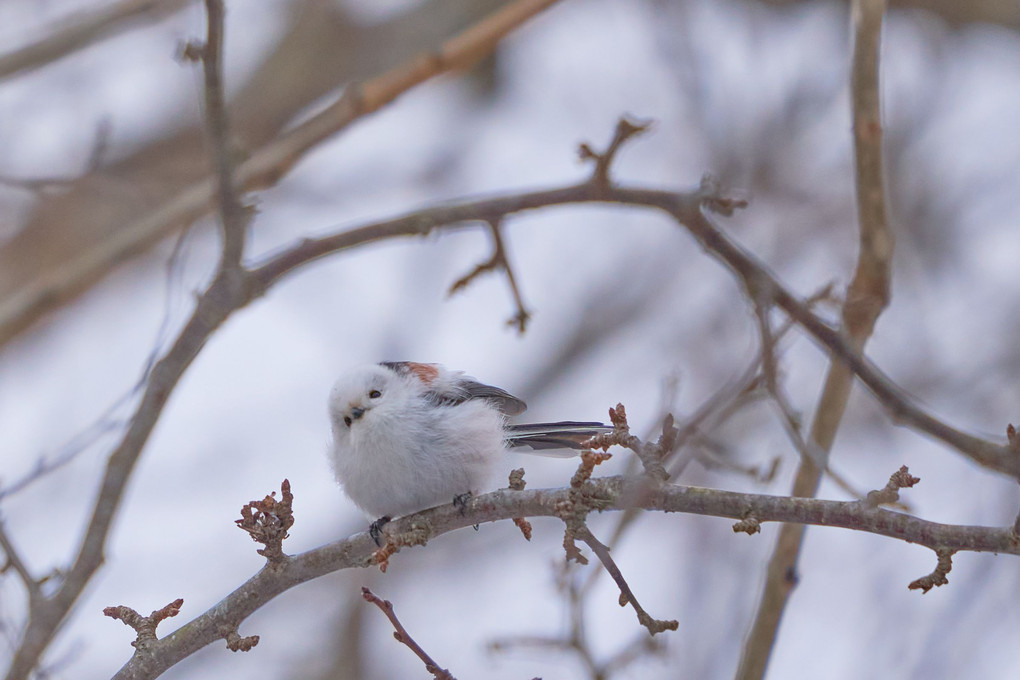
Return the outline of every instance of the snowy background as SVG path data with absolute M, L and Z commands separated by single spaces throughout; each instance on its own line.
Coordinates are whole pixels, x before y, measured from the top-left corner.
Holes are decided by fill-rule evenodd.
M 284 549 L 297 553 L 365 529 L 366 521 L 339 492 L 327 464 L 326 394 L 337 374 L 352 364 L 399 359 L 440 362 L 507 389 L 530 403 L 526 420 L 605 419 L 607 406 L 623 401 L 638 433 L 652 429 L 665 401 L 688 414 L 747 365 L 758 347 L 754 321 L 737 281 L 670 220 L 644 210 L 587 205 L 537 211 L 506 223 L 508 252 L 533 321 L 523 338 L 504 325 L 515 309 L 503 277 L 491 274 L 448 300 L 449 285 L 489 255 L 489 237 L 481 227 L 372 245 L 318 261 L 289 277 L 216 333 L 177 387 L 133 475 L 103 565 L 45 658 L 52 678 L 108 678 L 130 657 L 133 631 L 101 614 L 104 606 L 126 604 L 145 614 L 183 596 L 182 614 L 159 627 L 162 635 L 203 612 L 259 569 L 264 560 L 233 522 L 241 505 L 291 481 L 297 521 Z M 456 198 L 563 185 L 585 177 L 575 145 L 605 146 L 621 113 L 655 120 L 654 130 L 626 145 L 614 174 L 627 183 L 684 190 L 710 171 L 750 200 L 750 207 L 722 225 L 802 296 L 849 279 L 856 253 L 848 83 L 848 7 L 836 1 L 779 6 L 726 0 L 566 0 L 514 32 L 483 70 L 427 83 L 314 150 L 278 186 L 250 197 L 258 206 L 248 253 L 251 262 L 298 240 Z M 953 25 L 924 11 L 892 11 L 883 40 L 883 88 L 890 198 L 897 238 L 892 303 L 881 318 L 868 352 L 890 375 L 936 413 L 968 431 L 999 437 L 1017 415 L 1020 221 L 1020 37 L 1009 26 Z M 531 544 L 508 522 L 455 533 L 395 556 L 386 575 L 367 569 L 334 574 L 286 592 L 243 624 L 241 634 L 262 636 L 253 652 L 233 654 L 214 643 L 167 673 L 166 678 L 426 677 L 419 660 L 392 639 L 385 617 L 359 599 L 362 584 L 394 603 L 403 622 L 434 658 L 460 678 L 591 677 L 571 653 L 521 647 L 491 653 L 494 639 L 566 632 L 570 617 L 556 581 L 563 527 L 555 520 L 537 520 Z M 99 433 L 72 462 L 0 503 L 3 522 L 36 575 L 68 565 L 135 385 L 154 346 L 166 347 L 217 260 L 218 236 L 211 220 L 193 226 L 177 258 L 171 238 L 116 269 L 81 298 L 20 335 L 0 352 L 0 490 L 91 433 Z M 1010 556 L 957 554 L 948 586 L 922 596 L 905 585 L 935 567 L 931 551 L 871 535 L 812 527 L 768 674 L 772 678 L 996 678 L 1017 676 L 1019 560 Z M 74 177 L 83 170 L 99 124 L 108 124 L 111 163 L 169 129 L 200 120 L 201 70 L 173 60 L 180 42 L 205 35 L 204 10 L 196 4 L 0 84 L 0 177 Z M 725 519 L 648 514 L 613 551 L 637 596 L 653 616 L 680 620 L 661 654 L 644 657 L 617 677 L 731 678 L 753 615 L 777 528 L 736 536 Z M 865 391 L 857 390 L 834 448 L 833 467 L 862 489 L 878 488 L 903 463 L 923 481 L 904 497 L 921 518 L 959 524 L 1011 525 L 1020 505 L 1017 485 L 910 431 L 893 427 Z M 680 483 L 786 495 L 797 460 L 770 408 L 757 403 L 715 433 L 731 462 L 760 467 L 781 456 L 779 472 L 770 482 L 694 463 Z M 227 83 L 242 83 L 283 33 L 298 2 L 227 0 Z M 644 633 L 605 577 L 586 600 L 586 634 L 603 658 Z M 0 43 L 7 52 L 44 36 L 85 2 L 12 0 L 0 6 Z M 807 419 L 820 391 L 827 359 L 808 339 L 792 335 L 783 358 L 787 388 Z M 0 239 L 14 239 L 44 197 L 7 183 L 0 187 Z M 15 646 L 25 607 L 22 586 L 10 572 L 0 582 L 0 658 Z M 526 466 L 529 487 L 564 486 L 575 468 L 572 461 L 511 456 L 504 467 Z M 355 25 L 380 26 L 418 3 L 350 1 L 336 6 Z M 619 517 L 593 517 L 595 533 L 607 538 Z M 845 493 L 826 481 L 819 496 L 845 500 Z M 599 472 L 621 471 L 626 453 Z

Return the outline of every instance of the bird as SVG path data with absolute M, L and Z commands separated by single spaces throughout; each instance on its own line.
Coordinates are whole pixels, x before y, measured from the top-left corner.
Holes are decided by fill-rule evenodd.
M 332 432 L 330 456 L 334 473 L 346 496 L 372 519 L 371 534 L 378 544 L 381 527 L 393 518 L 466 498 L 483 490 L 506 448 L 525 446 L 542 453 L 557 449 L 581 449 L 588 438 L 614 429 L 599 422 L 570 421 L 513 425 L 507 419 L 525 413 L 526 402 L 500 388 L 480 382 L 460 371 L 450 370 L 439 364 L 401 361 L 357 366 L 342 374 L 330 390 L 328 409 Z

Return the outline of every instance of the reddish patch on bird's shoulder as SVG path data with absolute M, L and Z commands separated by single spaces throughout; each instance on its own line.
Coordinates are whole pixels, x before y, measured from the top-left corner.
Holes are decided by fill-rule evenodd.
M 439 374 L 439 370 L 435 364 L 429 364 L 413 362 L 407 362 L 406 365 L 409 371 L 418 377 L 424 384 L 431 384 Z

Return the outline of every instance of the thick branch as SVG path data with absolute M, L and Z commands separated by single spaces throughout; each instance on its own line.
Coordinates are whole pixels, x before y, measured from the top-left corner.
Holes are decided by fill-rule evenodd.
M 854 501 L 846 502 L 738 493 L 729 491 L 651 483 L 647 478 L 631 479 L 612 477 L 589 480 L 590 491 L 604 511 L 632 508 L 715 516 L 740 520 L 752 514 L 759 522 L 778 521 L 847 528 L 887 536 L 939 550 L 993 552 L 1020 555 L 1020 540 L 1009 527 L 955 526 L 926 521 L 919 518 Z M 114 676 L 118 680 L 152 678 L 239 626 L 250 615 L 279 594 L 299 584 L 337 570 L 374 566 L 377 547 L 367 532 L 286 559 L 278 568 L 265 568 L 208 611 L 175 632 L 153 643 L 144 654 L 138 653 Z M 391 522 L 389 531 L 395 535 L 427 524 L 431 538 L 466 526 L 527 516 L 560 516 L 563 504 L 570 502 L 573 488 L 516 491 L 504 489 L 474 498 L 465 511 L 450 504 Z

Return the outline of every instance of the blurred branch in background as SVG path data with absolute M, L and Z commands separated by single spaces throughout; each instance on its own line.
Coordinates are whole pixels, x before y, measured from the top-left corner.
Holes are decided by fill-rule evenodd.
M 861 352 L 873 331 L 879 315 L 889 302 L 893 243 L 885 202 L 880 95 L 880 42 L 885 0 L 853 0 L 852 5 L 855 31 L 851 78 L 856 169 L 856 190 L 859 226 L 859 248 L 857 266 L 848 288 L 842 314 L 842 332 L 856 352 Z M 805 531 L 803 525 L 787 524 L 782 527 L 766 572 L 765 586 L 757 614 L 744 647 L 737 675 L 738 680 L 759 680 L 763 678 L 773 649 L 785 606 L 797 582 L 797 565 Z M 808 439 L 803 446 L 818 452 L 820 456 L 802 455 L 791 492 L 793 497 L 812 497 L 816 495 L 840 424 L 844 415 L 854 381 L 850 370 L 838 356 L 833 355 Z M 767 307 L 758 311 L 763 324 L 763 353 L 767 351 Z
M 889 5 L 891 9 L 909 9 L 924 10 L 939 16 L 951 24 L 960 25 L 971 23 L 986 23 L 997 24 L 1013 30 L 1020 30 L 1020 6 L 1012 0 L 970 0 L 963 2 L 956 0 L 890 0 Z M 780 6 L 792 6 L 808 4 L 809 0 L 758 0 L 766 4 Z M 851 4 L 849 0 L 843 4 Z
M 336 3 L 317 0 L 294 2 L 291 25 L 281 40 L 229 103 L 233 144 L 252 155 L 238 170 L 238 180 L 246 189 L 271 187 L 309 149 L 343 128 L 351 120 L 382 105 L 410 87 L 450 68 L 466 68 L 485 52 L 475 53 L 479 38 L 490 41 L 493 36 L 465 36 L 471 43 L 453 43 L 445 64 L 424 57 L 393 69 L 416 53 L 430 50 L 451 34 L 504 5 L 541 9 L 551 2 L 509 3 L 492 0 L 432 0 L 377 26 L 357 26 Z M 77 297 L 118 265 L 209 212 L 212 207 L 209 161 L 205 155 L 201 122 L 149 142 L 130 155 L 78 178 L 60 195 L 41 197 L 26 225 L 0 248 L 0 347 L 43 315 Z M 374 75 L 378 76 L 358 86 L 358 93 L 347 87 L 340 102 L 279 138 L 286 125 L 310 104 L 334 91 Z M 487 26 L 486 31 L 507 31 L 507 26 Z M 502 19 L 515 26 L 512 14 Z
M 195 0 L 124 0 L 118 3 L 95 10 L 84 11 L 72 16 L 54 28 L 52 34 L 41 40 L 0 57 L 0 80 L 32 72 L 99 41 L 136 27 L 139 23 L 157 21 L 168 15 L 178 11 Z

